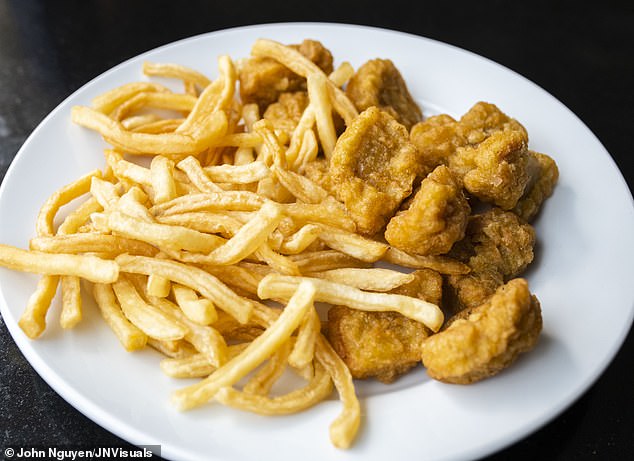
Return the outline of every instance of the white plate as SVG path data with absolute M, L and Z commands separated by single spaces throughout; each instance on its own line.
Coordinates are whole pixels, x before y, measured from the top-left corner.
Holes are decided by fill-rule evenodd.
M 52 308 L 47 331 L 39 341 L 29 341 L 16 324 L 38 277 L 0 269 L 0 307 L 6 323 L 18 346 L 40 375 L 71 404 L 100 425 L 135 444 L 160 444 L 167 459 L 245 459 L 312 460 L 457 459 L 474 458 L 489 454 L 529 434 L 562 411 L 593 383 L 618 350 L 631 324 L 633 313 L 634 208 L 627 186 L 607 152 L 584 124 L 555 98 L 522 77 L 486 59 L 442 43 L 402 33 L 357 26 L 317 24 L 284 24 L 239 28 L 203 35 L 162 47 L 128 61 L 101 75 L 68 98 L 41 123 L 16 156 L 0 189 L 0 242 L 27 248 L 39 206 L 51 192 L 80 175 L 103 165 L 100 137 L 70 123 L 70 107 L 76 104 L 89 104 L 91 98 L 118 85 L 142 79 L 141 64 L 144 60 L 181 63 L 216 76 L 215 58 L 222 53 L 237 58 L 247 56 L 254 40 L 262 36 L 293 44 L 306 37 L 319 39 L 332 51 L 337 61 L 349 60 L 355 67 L 370 58 L 387 57 L 394 61 L 427 114 L 443 111 L 458 116 L 480 99 L 492 102 L 527 126 L 531 149 L 551 154 L 560 166 L 561 178 L 553 197 L 548 201 L 537 222 L 538 257 L 526 276 L 543 305 L 544 331 L 537 348 L 499 376 L 471 386 L 448 385 L 428 380 L 421 368 L 393 385 L 360 383 L 364 421 L 354 447 L 344 452 L 330 446 L 327 427 L 341 407 L 334 399 L 301 414 L 285 417 L 261 417 L 213 405 L 181 414 L 169 404 L 169 393 L 184 383 L 165 377 L 158 368 L 158 356 L 150 350 L 128 355 L 88 303 L 85 321 L 73 331 L 63 332 L 57 324 L 58 306 Z

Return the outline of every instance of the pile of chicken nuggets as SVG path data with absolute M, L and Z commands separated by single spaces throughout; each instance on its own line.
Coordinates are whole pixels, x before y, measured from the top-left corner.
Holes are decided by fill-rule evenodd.
M 414 280 L 393 292 L 425 299 L 441 306 L 448 318 L 440 332 L 434 334 L 423 325 L 394 312 L 367 312 L 336 305 L 328 311 L 327 336 L 356 379 L 373 377 L 389 383 L 421 361 L 432 378 L 451 383 L 470 383 L 497 373 L 535 345 L 542 327 L 540 304 L 520 275 L 534 259 L 535 231 L 531 223 L 556 185 L 559 170 L 551 156 L 529 150 L 527 129 L 490 102 L 477 102 L 458 120 L 447 114 L 424 117 L 398 69 L 390 59 L 373 59 L 361 65 L 346 86 L 346 94 L 360 113 L 348 127 L 335 118 L 338 138 L 330 159 L 320 158 L 306 166 L 304 174 L 343 203 L 363 236 L 386 242 L 395 249 L 417 256 L 445 256 L 468 266 L 467 274 L 442 274 L 432 269 L 416 269 Z M 266 66 L 252 58 L 240 71 L 242 100 L 257 103 L 267 118 L 279 129 L 292 131 L 309 101 L 301 83 L 289 70 L 269 61 Z M 307 40 L 294 47 L 328 73 L 333 70 L 331 53 L 316 41 Z

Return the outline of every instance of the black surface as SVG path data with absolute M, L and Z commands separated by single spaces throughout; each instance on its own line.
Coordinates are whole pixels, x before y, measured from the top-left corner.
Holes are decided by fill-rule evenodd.
M 268 22 L 301 21 L 349 22 L 390 28 L 437 39 L 478 53 L 511 68 L 542 86 L 576 113 L 599 138 L 616 161 L 632 189 L 634 182 L 633 146 L 634 68 L 632 37 L 634 10 L 629 2 L 549 2 L 499 2 L 441 3 L 417 2 L 414 8 L 398 1 L 364 2 L 362 7 L 348 7 L 340 2 L 312 2 L 306 7 L 297 2 L 250 5 L 244 2 L 110 1 L 60 2 L 0 0 L 0 174 L 2 178 L 18 149 L 43 117 L 74 90 L 110 67 L 141 52 L 192 35 L 235 26 Z M 489 459 L 496 460 L 527 460 L 542 459 L 573 460 L 634 459 L 634 412 L 632 393 L 634 386 L 634 335 L 630 332 L 625 344 L 601 378 L 572 407 L 536 433 Z M 22 356 L 0 320 L 0 447 L 12 444 L 116 445 L 124 443 L 77 412 L 44 383 Z

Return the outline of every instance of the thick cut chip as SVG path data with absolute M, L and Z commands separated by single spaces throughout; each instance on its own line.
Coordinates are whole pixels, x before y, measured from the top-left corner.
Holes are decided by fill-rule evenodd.
M 409 207 L 392 218 L 388 224 L 385 234 L 386 240 L 393 246 L 411 253 L 425 255 L 436 255 L 443 254 L 449 251 L 455 242 L 463 238 L 470 211 L 470 207 L 460 185 L 447 167 L 440 165 L 424 179 L 419 190 L 414 197 Z
M 497 289 L 494 295 L 481 305 L 458 316 L 445 330 L 428 338 L 422 345 L 422 361 L 431 377 L 445 382 L 463 384 L 471 383 L 496 374 L 511 364 L 519 354 L 530 350 L 535 346 L 542 328 L 542 321 L 540 305 L 536 297 L 530 294 L 527 282 L 523 279 L 514 279 Z
M 403 200 L 411 193 L 413 181 L 417 174 L 416 148 L 409 142 L 407 130 L 388 114 L 372 106 L 359 115 L 339 138 L 331 157 L 325 186 L 344 204 L 355 221 L 360 232 L 366 235 L 374 235 L 384 226 Z
M 353 102 L 358 110 L 362 111 L 372 106 L 378 107 L 391 115 L 409 131 L 413 125 L 421 121 L 422 117 L 421 110 L 412 97 L 402 76 L 392 61 L 388 59 L 373 59 L 362 65 L 351 79 L 346 89 L 346 94 Z

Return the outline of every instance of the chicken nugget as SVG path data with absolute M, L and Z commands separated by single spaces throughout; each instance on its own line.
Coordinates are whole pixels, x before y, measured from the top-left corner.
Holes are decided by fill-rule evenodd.
M 278 100 L 279 95 L 284 92 L 291 92 L 306 90 L 306 79 L 296 74 L 272 58 L 251 57 L 243 61 L 239 67 L 240 94 L 243 104 L 257 103 L 262 114 L 268 106 Z M 289 45 L 298 51 L 317 65 L 327 74 L 333 72 L 333 56 L 320 42 L 313 40 L 304 40 L 300 45 Z
M 390 59 L 374 59 L 368 61 L 358 68 L 346 87 L 346 93 L 360 112 L 372 106 L 376 106 L 392 115 L 397 121 L 405 126 L 408 130 L 422 119 L 422 111 L 413 99 L 401 74 Z
M 392 246 L 414 254 L 427 255 L 436 255 L 443 254 L 449 251 L 454 243 L 464 237 L 470 211 L 470 207 L 459 183 L 447 167 L 441 165 L 425 178 L 407 209 L 398 212 L 388 223 L 385 234 L 385 238 Z
M 558 180 L 559 173 L 555 161 L 548 155 L 530 151 L 530 155 L 531 161 L 534 166 L 531 183 L 527 188 L 526 192 L 513 209 L 516 214 L 528 222 L 532 220 L 538 213 L 544 201 L 551 195 Z
M 409 139 L 407 130 L 391 116 L 375 107 L 371 107 L 360 114 L 338 139 L 330 159 L 327 177 L 322 183 L 336 198 L 345 204 L 360 233 L 371 237 L 382 229 L 405 198 L 411 194 L 413 182 L 419 167 L 416 158 L 416 149 Z
M 465 189 L 473 195 L 483 201 L 492 203 L 504 209 L 512 209 L 523 195 L 531 179 L 529 168 L 529 155 L 525 137 L 519 131 L 497 131 L 475 146 L 460 147 L 449 159 L 449 168 L 462 179 Z
M 432 117 L 412 127 L 410 138 L 417 148 L 420 162 L 430 169 L 444 163 L 457 175 L 469 192 L 480 199 L 507 209 L 513 208 L 519 199 L 524 194 L 531 179 L 531 166 L 527 147 L 528 137 L 526 130 L 520 123 L 509 117 L 492 104 L 484 102 L 478 102 L 457 121 L 445 114 Z
M 343 306 L 335 306 L 328 311 L 328 339 L 350 370 L 353 377 L 359 379 L 374 377 L 385 383 L 393 382 L 396 378 L 416 365 L 420 361 L 421 343 L 431 332 L 427 327 L 396 312 L 367 312 L 353 309 Z M 435 271 L 428 269 L 414 271 L 414 280 L 393 290 L 392 293 L 421 298 L 436 304 L 440 304 L 442 292 L 442 277 Z
M 540 305 L 536 297 L 529 292 L 527 281 L 518 278 L 510 281 L 496 290 L 495 294 L 484 303 L 453 321 L 442 331 L 427 338 L 422 344 L 422 360 L 428 374 L 433 378 L 447 383 L 468 384 L 495 375 L 515 361 L 519 354 L 530 350 L 535 346 L 542 328 L 542 321 Z
M 523 272 L 534 258 L 535 231 L 531 225 L 524 222 L 514 213 L 493 208 L 485 212 L 473 215 L 469 219 L 465 237 L 454 245 L 448 255 L 470 266 L 471 272 L 465 275 L 451 275 L 447 277 L 447 290 L 449 294 L 446 300 L 446 305 L 450 306 L 456 311 L 477 306 L 493 293 L 498 286 Z

